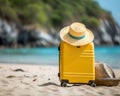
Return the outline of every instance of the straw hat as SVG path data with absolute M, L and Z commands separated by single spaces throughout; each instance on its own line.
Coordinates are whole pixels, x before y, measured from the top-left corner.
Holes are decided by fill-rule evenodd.
M 102 62 L 95 62 L 95 84 L 105 86 L 117 86 L 119 84 L 120 80 L 120 78 L 116 78 L 115 74 L 113 70 L 109 65 Z
M 94 37 L 92 32 L 88 29 L 86 28 L 84 24 L 77 22 L 72 23 L 70 26 L 64 27 L 62 30 L 61 28 L 60 35 L 61 39 L 67 43 L 72 45 L 75 46 L 82 46 L 87 44 L 93 41 Z

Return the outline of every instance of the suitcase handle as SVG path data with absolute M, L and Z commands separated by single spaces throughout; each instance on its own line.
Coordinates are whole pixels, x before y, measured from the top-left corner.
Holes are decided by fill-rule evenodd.
M 60 46 L 58 46 L 58 51 L 60 51 Z
M 76 46 L 76 48 L 80 48 L 80 46 Z

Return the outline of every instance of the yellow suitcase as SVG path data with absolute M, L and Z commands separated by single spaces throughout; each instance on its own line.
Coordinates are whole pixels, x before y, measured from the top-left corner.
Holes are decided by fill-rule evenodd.
M 74 46 L 70 45 L 63 41 L 60 43 L 59 50 L 59 78 L 61 82 L 61 86 L 63 87 L 67 86 L 67 83 L 71 83 L 72 84 L 77 83 L 77 84 L 81 83 L 85 83 L 90 85 L 94 87 L 97 85 L 94 83 L 95 77 L 95 73 L 94 60 L 95 62 L 94 57 L 95 59 L 94 52 L 94 46 L 93 42 L 84 46 Z

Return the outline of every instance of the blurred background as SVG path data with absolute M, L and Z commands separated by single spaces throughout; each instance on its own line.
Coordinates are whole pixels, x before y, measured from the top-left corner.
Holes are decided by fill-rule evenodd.
M 62 0 L 0 0 L 0 62 L 5 63 L 13 63 L 36 64 L 46 64 L 57 65 L 59 60 L 57 47 L 59 46 L 60 40 L 59 33 L 60 29 L 64 27 L 69 25 L 74 22 L 81 22 L 85 24 L 94 34 L 95 38 L 94 41 L 95 47 L 96 61 L 101 61 L 105 62 L 109 64 L 113 67 L 116 68 L 120 67 L 120 59 L 119 61 L 120 53 L 120 12 L 119 7 L 120 1 L 116 0 Z

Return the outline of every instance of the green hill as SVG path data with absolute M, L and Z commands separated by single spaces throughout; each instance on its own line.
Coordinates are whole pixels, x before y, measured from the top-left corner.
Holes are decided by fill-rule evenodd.
M 9 21 L 13 21 L 18 23 L 25 24 L 38 23 L 44 27 L 48 27 L 48 28 L 52 27 L 55 28 L 60 27 L 66 24 L 67 23 L 75 21 L 79 21 L 84 23 L 88 26 L 87 27 L 93 28 L 99 25 L 99 18 L 103 16 L 105 12 L 104 11 L 95 0 L 0 0 L 0 18 L 5 19 Z

